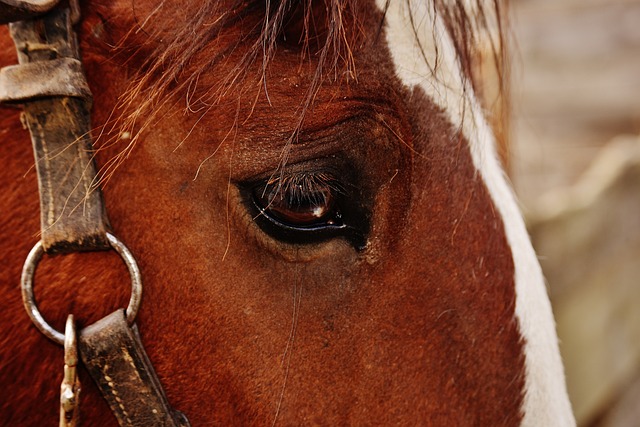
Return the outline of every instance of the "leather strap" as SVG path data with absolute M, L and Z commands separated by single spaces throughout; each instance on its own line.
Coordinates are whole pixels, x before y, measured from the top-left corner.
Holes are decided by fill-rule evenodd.
M 0 0 L 0 24 L 6 24 L 12 22 L 28 19 L 41 14 L 45 13 L 54 7 L 60 0 Z
M 26 102 L 40 98 L 59 97 L 74 97 L 83 99 L 90 102 L 92 96 L 84 75 L 82 64 L 79 60 L 71 58 L 62 58 L 54 60 L 28 63 L 23 65 L 9 66 L 0 70 L 0 99 L 4 102 Z
M 55 1 L 39 0 L 0 0 L 0 23 L 32 17 L 54 6 L 50 12 L 40 18 L 10 24 L 10 33 L 16 45 L 20 64 L 0 70 L 0 102 L 23 104 L 25 121 L 30 129 L 37 169 L 41 209 L 41 242 L 35 246 L 49 253 L 61 253 L 112 248 L 107 233 L 110 229 L 96 177 L 92 146 L 90 113 L 92 97 L 83 71 L 73 24 L 80 17 L 76 0 L 69 0 L 68 7 L 54 7 Z M 145 352 L 135 325 L 129 326 L 123 309 L 80 331 L 80 354 L 91 375 L 105 397 L 121 426 L 146 426 L 189 427 L 189 422 L 183 414 L 170 408 L 159 380 Z
M 16 45 L 20 65 L 5 68 L 0 75 L 0 102 L 22 103 L 24 108 L 24 118 L 30 130 L 36 163 L 40 193 L 42 242 L 46 253 L 62 253 L 93 250 L 106 250 L 110 248 L 106 235 L 110 228 L 100 191 L 97 185 L 90 131 L 91 127 L 90 112 L 92 99 L 81 64 L 70 8 L 57 7 L 49 13 L 38 19 L 10 24 L 10 31 Z
M 81 331 L 79 339 L 79 349 L 84 364 L 89 371 L 122 427 L 126 426 L 147 427 L 187 427 L 191 425 L 183 414 L 171 408 L 151 363 L 146 355 L 135 324 L 130 327 L 127 323 L 124 310 L 119 310 Z

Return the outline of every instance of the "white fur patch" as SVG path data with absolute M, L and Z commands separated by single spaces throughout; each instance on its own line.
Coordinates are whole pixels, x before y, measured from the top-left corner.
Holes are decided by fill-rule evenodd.
M 409 87 L 418 86 L 440 107 L 448 114 L 451 123 L 460 127 L 469 144 L 474 164 L 483 179 L 495 205 L 503 220 L 507 240 L 511 248 L 515 269 L 516 305 L 515 312 L 518 319 L 521 333 L 525 339 L 525 395 L 522 409 L 524 414 L 522 426 L 574 426 L 575 422 L 566 390 L 563 367 L 558 347 L 555 325 L 541 270 L 515 199 L 497 159 L 494 136 L 469 83 L 463 79 L 452 41 L 440 17 L 434 15 L 432 3 L 422 0 L 391 0 L 386 15 L 386 37 L 398 77 Z M 383 10 L 388 0 L 376 0 L 378 7 Z M 413 17 L 418 39 L 412 29 L 409 12 Z

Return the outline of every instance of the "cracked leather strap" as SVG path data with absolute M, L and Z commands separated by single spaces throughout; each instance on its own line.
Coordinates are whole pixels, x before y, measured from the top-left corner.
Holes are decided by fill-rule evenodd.
M 90 112 L 92 99 L 81 64 L 70 8 L 61 5 L 39 18 L 10 24 L 10 31 L 16 46 L 20 65 L 5 67 L 0 75 L 0 102 L 23 104 L 24 119 L 31 133 L 40 193 L 41 219 L 41 237 L 45 251 L 49 253 L 64 253 L 80 251 L 110 249 L 106 234 L 110 229 L 100 190 L 97 185 L 96 171 L 93 159 Z M 47 2 L 19 2 L 14 3 L 43 3 Z M 1 0 L 4 7 L 8 0 Z
M 28 102 L 40 98 L 58 97 L 63 96 L 90 99 L 91 93 L 84 76 L 82 64 L 79 60 L 71 58 L 62 58 L 53 60 L 28 63 L 22 65 L 8 66 L 0 69 L 0 99 L 8 103 Z
M 28 19 L 47 12 L 55 6 L 60 0 L 0 0 L 0 24 L 4 24 L 17 21 Z
M 124 310 L 119 310 L 79 332 L 79 349 L 83 362 L 111 408 L 121 426 L 152 427 L 189 427 L 189 422 L 183 414 L 171 408 L 155 372 L 145 352 L 135 325 L 131 326 L 127 324 Z

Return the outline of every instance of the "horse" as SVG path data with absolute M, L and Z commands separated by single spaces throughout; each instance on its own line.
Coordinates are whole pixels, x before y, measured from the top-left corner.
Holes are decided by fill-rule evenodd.
M 480 46 L 488 40 L 498 75 L 506 75 L 504 6 L 497 2 L 386 0 L 232 0 L 184 1 L 115 0 L 82 2 L 77 30 L 85 73 L 93 96 L 92 126 L 99 179 L 112 229 L 136 257 L 145 286 L 136 321 L 144 347 L 171 404 L 195 425 L 298 425 L 573 426 L 553 317 L 543 278 L 514 197 L 500 163 L 478 72 Z M 3 246 L 0 379 L 3 391 L 0 420 L 9 425 L 52 425 L 57 416 L 64 350 L 38 331 L 24 312 L 18 284 L 24 259 L 39 237 L 37 186 L 28 134 L 14 105 L 3 105 L 0 117 L 2 205 L 0 220 Z M 59 331 L 71 312 L 82 329 L 128 303 L 130 277 L 114 251 L 44 256 L 36 272 L 34 290 L 42 316 Z M 116 421 L 86 371 L 80 368 L 80 416 L 85 425 L 116 425 Z M 0 67 L 17 63 L 14 47 L 4 27 L 0 36 Z

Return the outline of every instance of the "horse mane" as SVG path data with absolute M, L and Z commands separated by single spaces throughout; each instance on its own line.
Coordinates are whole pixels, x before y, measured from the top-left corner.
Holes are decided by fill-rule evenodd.
M 134 13 L 124 23 L 130 28 L 123 39 L 115 45 L 111 54 L 130 65 L 135 74 L 127 90 L 119 100 L 119 118 L 107 134 L 132 135 L 128 144 L 106 169 L 106 175 L 126 157 L 135 144 L 140 133 L 161 119 L 163 108 L 180 102 L 185 113 L 205 114 L 231 93 L 243 94 L 253 90 L 254 103 L 263 95 L 270 104 L 269 93 L 270 63 L 280 48 L 299 52 L 300 67 L 312 67 L 312 76 L 290 140 L 295 139 L 303 124 L 305 114 L 323 82 L 344 79 L 347 83 L 358 78 L 354 59 L 359 49 L 376 40 L 367 40 L 364 31 L 365 19 L 371 19 L 370 6 L 365 12 L 363 0 L 191 0 L 178 5 L 165 1 L 154 4 L 147 13 L 137 14 L 137 1 L 132 1 Z M 506 77 L 503 20 L 504 15 L 499 0 L 432 0 L 433 13 L 440 15 L 452 37 L 460 65 L 472 88 L 482 95 L 483 64 L 487 59 L 487 46 L 498 86 L 496 100 L 503 103 L 508 97 L 504 96 Z M 225 75 L 219 75 L 215 82 L 203 78 L 205 71 L 221 64 L 232 64 Z M 385 9 L 376 19 L 378 38 L 383 28 Z M 211 43 L 216 43 L 218 54 L 208 58 L 206 46 Z M 238 46 L 252 46 L 240 54 Z M 412 0 L 405 0 L 410 12 Z M 176 17 L 184 20 L 178 25 L 174 22 Z

